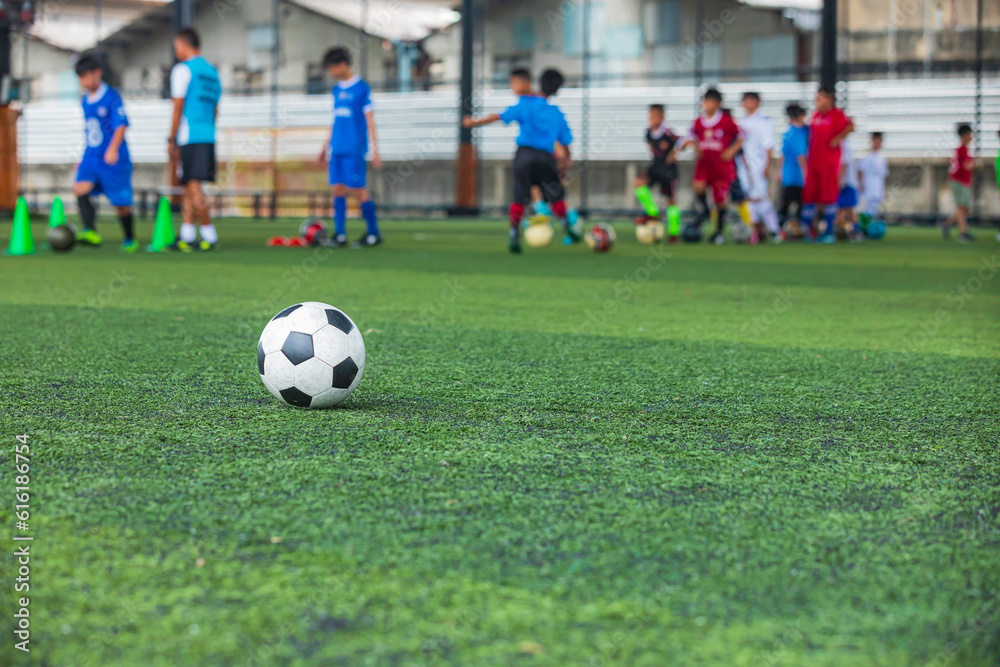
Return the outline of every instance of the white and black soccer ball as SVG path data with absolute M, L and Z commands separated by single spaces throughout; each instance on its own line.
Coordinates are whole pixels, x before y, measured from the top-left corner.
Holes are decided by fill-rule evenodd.
M 330 305 L 318 302 L 304 302 L 286 308 L 273 317 L 262 332 L 257 348 L 257 366 L 263 383 L 275 397 L 290 406 L 305 408 L 330 408 L 348 398 L 360 382 L 365 364 L 365 345 L 361 334 L 355 324 L 345 313 Z

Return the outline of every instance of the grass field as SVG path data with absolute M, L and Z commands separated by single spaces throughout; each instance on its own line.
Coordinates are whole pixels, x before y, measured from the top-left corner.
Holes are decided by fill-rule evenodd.
M 608 256 L 559 246 L 508 256 L 502 222 L 389 222 L 383 248 L 368 250 L 265 249 L 263 237 L 295 230 L 298 223 L 222 222 L 222 250 L 213 254 L 120 256 L 113 221 L 104 221 L 106 247 L 0 260 L 0 438 L 4 438 L 2 526 L 12 530 L 15 434 L 28 433 L 31 445 L 31 654 L 12 649 L 13 542 L 4 537 L 1 665 L 260 665 L 997 665 L 1000 660 L 1000 336 L 1000 247 L 985 234 L 976 245 L 944 244 L 932 229 L 892 229 L 884 242 L 833 246 L 639 246 L 626 225 Z M 256 375 L 255 345 L 262 326 L 282 307 L 304 300 L 327 301 L 345 310 L 365 333 L 368 361 L 362 385 L 343 407 L 327 411 L 294 411 L 275 402 Z

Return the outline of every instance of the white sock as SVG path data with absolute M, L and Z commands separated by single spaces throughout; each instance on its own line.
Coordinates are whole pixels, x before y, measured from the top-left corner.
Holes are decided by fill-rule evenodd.
M 186 243 L 193 243 L 196 239 L 197 233 L 195 225 L 193 223 L 185 222 L 181 224 L 180 233 L 180 239 Z
M 770 200 L 765 200 L 759 203 L 759 215 L 766 226 L 772 233 L 776 235 L 780 233 L 781 229 L 778 216 L 773 204 Z
M 200 234 L 202 239 L 207 242 L 213 244 L 218 241 L 218 237 L 217 232 L 213 224 L 209 224 L 200 226 Z

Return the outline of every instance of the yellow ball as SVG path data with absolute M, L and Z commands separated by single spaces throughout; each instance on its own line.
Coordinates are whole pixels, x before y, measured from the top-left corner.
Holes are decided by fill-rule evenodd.
M 664 233 L 664 228 L 662 223 L 658 222 L 647 222 L 646 224 L 636 225 L 635 230 L 638 241 L 643 244 L 650 245 L 654 244 L 663 239 Z
M 527 246 L 534 247 L 542 247 L 551 243 L 554 235 L 551 224 L 530 224 L 524 233 L 524 239 Z

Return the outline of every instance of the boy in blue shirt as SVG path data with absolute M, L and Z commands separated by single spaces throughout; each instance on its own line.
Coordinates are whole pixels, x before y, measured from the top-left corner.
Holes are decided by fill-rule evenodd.
M 104 194 L 116 208 L 124 233 L 122 252 L 133 253 L 139 248 L 134 238 L 134 221 L 131 208 L 133 194 L 131 181 L 132 169 L 125 133 L 128 123 L 120 95 L 104 83 L 101 63 L 94 56 L 84 55 L 78 60 L 75 69 L 84 93 L 81 101 L 85 120 L 85 138 L 86 146 L 83 157 L 77 169 L 74 189 L 84 229 L 77 238 L 79 242 L 98 247 L 102 240 L 95 227 L 96 212 L 91 199 L 92 194 Z
M 328 182 L 333 191 L 334 225 L 334 237 L 326 244 L 335 247 L 347 246 L 346 228 L 347 194 L 353 195 L 360 204 L 361 212 L 366 224 L 366 232 L 353 247 L 372 247 L 383 243 L 378 224 L 375 203 L 369 198 L 366 188 L 366 155 L 371 147 L 372 165 L 378 170 L 381 166 L 370 86 L 352 71 L 349 51 L 343 47 L 335 47 L 328 50 L 324 56 L 323 63 L 331 77 L 337 81 L 332 91 L 333 101 L 333 118 L 329 138 L 318 158 L 319 163 L 328 162 Z
M 562 222 L 566 235 L 574 241 L 580 239 L 568 222 L 564 188 L 560 176 L 558 161 L 568 159 L 568 146 L 573 142 L 572 134 L 561 110 L 545 99 L 556 93 L 563 79 L 557 72 L 542 79 L 542 96 L 532 93 L 530 73 L 525 69 L 515 69 L 509 77 L 510 88 L 518 97 L 517 103 L 499 114 L 494 114 L 478 119 L 463 117 L 463 126 L 469 128 L 479 127 L 500 121 L 506 124 L 517 122 L 521 128 L 516 142 L 518 147 L 513 162 L 514 187 L 513 202 L 509 207 L 510 230 L 509 250 L 514 253 L 521 253 L 519 230 L 526 206 L 531 203 L 531 186 L 538 186 L 544 200 L 550 207 L 554 215 Z
M 797 217 L 802 209 L 802 193 L 809 137 L 809 128 L 804 122 L 806 110 L 795 102 L 785 108 L 789 121 L 789 127 L 784 136 L 782 146 L 782 154 L 780 164 L 783 190 L 781 207 L 779 213 L 782 225 L 789 219 L 791 209 L 794 204 Z
M 200 55 L 200 37 L 194 29 L 184 28 L 174 37 L 174 50 L 179 62 L 172 69 L 170 79 L 171 95 L 174 106 L 168 143 L 169 149 L 180 160 L 180 182 L 184 189 L 182 223 L 176 249 L 190 252 L 195 246 L 196 236 L 200 233 L 201 241 L 196 247 L 201 250 L 213 250 L 218 242 L 218 235 L 211 219 L 211 213 L 202 183 L 216 181 L 216 121 L 222 89 L 217 70 Z M 200 230 L 193 224 L 196 218 L 200 224 Z

